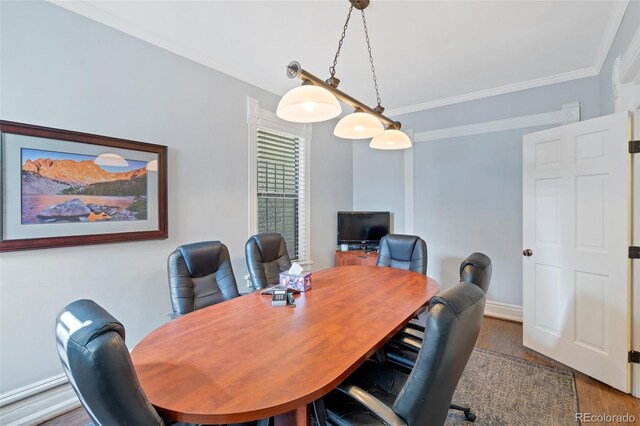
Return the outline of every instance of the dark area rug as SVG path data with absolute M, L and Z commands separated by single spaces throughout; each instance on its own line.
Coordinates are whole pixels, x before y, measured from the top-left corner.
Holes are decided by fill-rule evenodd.
M 463 412 L 450 410 L 445 426 L 459 425 L 555 425 L 562 426 L 576 424 L 575 415 L 578 409 L 574 372 L 546 366 L 483 349 L 475 348 L 457 387 L 453 401 L 471 405 L 472 411 L 478 416 L 474 423 L 466 421 Z

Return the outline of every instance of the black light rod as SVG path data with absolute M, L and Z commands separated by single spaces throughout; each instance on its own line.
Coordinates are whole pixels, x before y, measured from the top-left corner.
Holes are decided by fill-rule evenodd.
M 315 85 L 324 88 L 334 94 L 338 99 L 354 108 L 358 108 L 377 117 L 390 128 L 397 129 L 401 129 L 401 124 L 399 121 L 395 121 L 381 114 L 359 101 L 327 83 L 321 79 L 303 69 L 298 62 L 294 61 L 287 66 L 287 75 L 291 78 L 299 78 L 304 81 L 309 81 Z

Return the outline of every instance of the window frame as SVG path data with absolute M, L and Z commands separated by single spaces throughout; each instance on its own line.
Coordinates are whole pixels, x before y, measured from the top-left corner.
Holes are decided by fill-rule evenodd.
M 304 186 L 303 196 L 298 201 L 304 203 L 304 211 L 302 215 L 298 214 L 298 221 L 299 225 L 298 236 L 304 238 L 304 246 L 298 255 L 302 257 L 299 262 L 307 272 L 313 264 L 310 254 L 311 239 L 310 224 L 311 209 L 310 196 L 310 143 L 312 135 L 312 128 L 310 123 L 293 123 L 284 121 L 277 117 L 275 113 L 260 107 L 259 101 L 253 98 L 247 98 L 247 117 L 249 146 L 248 151 L 249 170 L 248 183 L 248 233 L 247 238 L 258 233 L 257 158 L 257 130 L 262 129 L 277 133 L 283 133 L 298 138 L 302 151 L 300 162 L 304 176 L 301 180 Z

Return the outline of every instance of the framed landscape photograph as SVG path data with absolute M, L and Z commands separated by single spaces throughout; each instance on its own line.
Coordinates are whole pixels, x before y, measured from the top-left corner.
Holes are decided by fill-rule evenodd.
M 2 220 L 0 252 L 167 238 L 167 207 L 166 146 L 5 121 L 0 121 L 1 149 L 0 148 Z

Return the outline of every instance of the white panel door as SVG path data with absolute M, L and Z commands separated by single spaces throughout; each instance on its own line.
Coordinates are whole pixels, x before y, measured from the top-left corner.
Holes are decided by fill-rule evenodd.
M 523 283 L 524 345 L 625 392 L 629 392 L 629 369 L 627 361 L 629 329 L 629 269 L 628 253 L 630 224 L 629 205 L 629 113 L 620 113 L 525 135 L 523 142 Z

